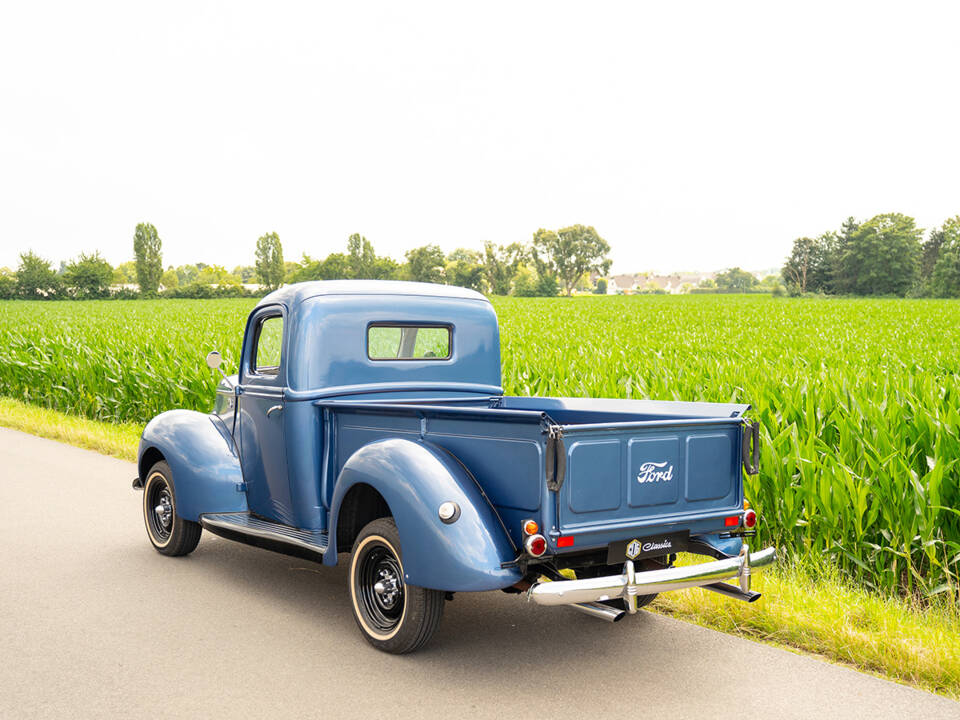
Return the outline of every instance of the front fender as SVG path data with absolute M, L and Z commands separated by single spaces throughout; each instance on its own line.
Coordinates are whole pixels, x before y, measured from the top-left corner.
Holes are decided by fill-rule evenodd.
M 172 410 L 154 417 L 146 426 L 141 437 L 138 453 L 138 467 L 142 481 L 160 453 L 169 466 L 172 474 L 178 515 L 188 520 L 197 521 L 201 513 L 230 512 L 242 512 L 248 509 L 239 459 L 227 429 L 219 429 L 215 417 L 194 411 Z
M 359 449 L 348 459 L 339 476 L 332 499 L 330 545 L 325 562 L 336 562 L 336 524 L 342 502 L 349 489 L 360 482 L 377 489 L 387 503 L 399 530 L 405 579 L 411 585 L 447 591 L 476 591 L 498 589 L 512 585 L 522 578 L 517 568 L 502 568 L 501 564 L 515 559 L 515 552 L 498 517 L 466 469 L 444 449 L 419 441 L 391 438 L 373 442 Z M 438 518 L 438 506 L 445 501 L 457 502 L 461 511 L 460 517 L 452 524 L 445 524 Z

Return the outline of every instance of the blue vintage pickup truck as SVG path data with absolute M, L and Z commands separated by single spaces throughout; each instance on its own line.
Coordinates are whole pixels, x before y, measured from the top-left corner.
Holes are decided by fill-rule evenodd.
M 749 602 L 760 596 L 750 590 L 750 571 L 775 561 L 773 548 L 752 553 L 745 541 L 758 519 L 743 499 L 742 472 L 757 472 L 757 425 L 743 417 L 748 405 L 506 396 L 502 391 L 498 322 L 489 300 L 474 291 L 449 286 L 385 281 L 335 281 L 292 284 L 265 297 L 248 317 L 237 374 L 220 382 L 212 414 L 175 409 L 157 416 L 146 426 L 139 446 L 137 488 L 143 490 L 143 512 L 149 540 L 160 553 L 176 557 L 195 550 L 203 529 L 219 536 L 326 564 L 349 563 L 349 594 L 357 624 L 368 642 L 389 653 L 406 653 L 425 645 L 437 629 L 445 602 L 456 592 L 498 590 L 515 592 L 542 606 L 565 605 L 613 622 L 635 611 L 661 592 L 697 586 Z M 680 550 L 710 557 L 700 565 L 672 566 Z M 219 368 L 219 354 L 212 351 L 207 364 Z

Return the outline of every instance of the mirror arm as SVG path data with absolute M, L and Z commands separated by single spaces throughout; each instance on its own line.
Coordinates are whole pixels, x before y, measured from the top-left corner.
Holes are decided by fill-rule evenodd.
M 222 368 L 218 367 L 217 369 L 220 373 L 224 380 L 230 388 L 235 389 L 236 386 L 232 382 L 222 369 Z

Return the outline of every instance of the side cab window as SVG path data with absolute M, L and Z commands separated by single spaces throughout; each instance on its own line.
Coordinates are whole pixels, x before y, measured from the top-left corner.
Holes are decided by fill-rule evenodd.
M 251 335 L 246 349 L 250 359 L 245 363 L 246 381 L 269 384 L 281 384 L 281 373 L 284 357 L 284 315 L 279 307 L 271 308 L 260 309 L 254 318 L 251 327 Z

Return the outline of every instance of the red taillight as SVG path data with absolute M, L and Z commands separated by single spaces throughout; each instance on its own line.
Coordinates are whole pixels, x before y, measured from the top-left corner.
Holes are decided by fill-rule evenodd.
M 743 523 L 745 527 L 749 528 L 753 528 L 756 526 L 757 518 L 756 512 L 751 509 L 745 511 L 743 518 Z
M 574 544 L 574 536 L 566 536 L 558 538 L 557 543 L 557 547 L 572 547 Z
M 546 551 L 546 540 L 543 535 L 536 534 L 530 536 L 526 539 L 524 544 L 526 550 L 531 556 L 538 557 L 542 556 Z
M 735 527 L 739 525 L 740 521 L 739 516 L 729 516 L 724 519 L 724 525 L 727 527 Z

